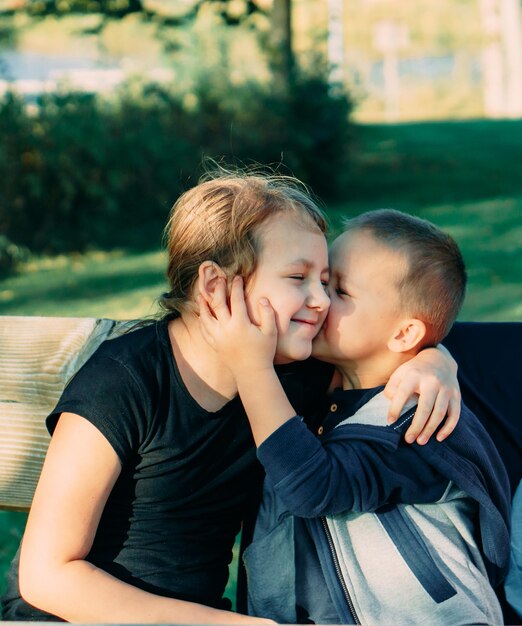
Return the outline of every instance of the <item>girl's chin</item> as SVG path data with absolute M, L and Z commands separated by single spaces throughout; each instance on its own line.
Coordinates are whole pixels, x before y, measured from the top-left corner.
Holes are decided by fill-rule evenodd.
M 293 362 L 298 361 L 302 361 L 308 359 L 312 354 L 312 346 L 310 342 L 310 345 L 284 351 L 285 352 L 276 353 L 274 360 L 274 364 L 279 365 L 287 364 Z

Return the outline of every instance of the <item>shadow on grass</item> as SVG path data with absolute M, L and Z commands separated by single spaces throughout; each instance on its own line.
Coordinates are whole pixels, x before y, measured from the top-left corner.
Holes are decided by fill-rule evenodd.
M 96 276 L 89 274 L 82 275 L 72 274 L 62 282 L 51 284 L 42 279 L 45 275 L 39 275 L 40 281 L 19 287 L 15 293 L 3 284 L 4 289 L 0 294 L 0 314 L 7 315 L 12 312 L 16 314 L 22 309 L 29 311 L 46 301 L 69 303 L 78 300 L 84 300 L 102 298 L 106 295 L 126 294 L 144 287 L 149 287 L 158 284 L 158 296 L 164 285 L 158 272 L 147 270 L 140 272 L 134 270 L 125 272 L 120 270 L 116 273 Z
M 151 306 L 155 300 L 166 288 L 164 273 L 166 263 L 164 251 L 155 251 L 137 254 L 121 251 L 89 253 L 85 255 L 63 255 L 52 258 L 36 258 L 25 265 L 20 273 L 0 282 L 0 315 L 25 315 L 110 317 L 116 319 L 129 319 L 151 314 Z
M 485 121 L 481 120 L 408 123 L 384 125 L 359 125 L 355 130 L 353 156 L 345 179 L 347 196 L 354 201 L 393 203 L 397 208 L 411 209 L 417 204 L 436 204 L 448 202 L 477 200 L 522 193 L 519 164 L 522 157 L 522 120 Z

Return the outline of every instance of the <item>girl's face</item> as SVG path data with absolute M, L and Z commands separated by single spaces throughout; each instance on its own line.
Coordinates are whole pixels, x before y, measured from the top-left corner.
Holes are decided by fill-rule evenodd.
M 275 312 L 278 334 L 275 363 L 285 363 L 308 358 L 311 353 L 312 341 L 321 328 L 329 307 L 329 300 L 326 290 L 329 278 L 327 246 L 325 236 L 319 231 L 305 225 L 291 215 L 275 215 L 263 225 L 260 232 L 261 249 L 256 270 L 248 282 L 246 293 L 247 306 L 252 320 L 258 321 L 258 303 L 260 298 L 265 297 L 269 300 Z

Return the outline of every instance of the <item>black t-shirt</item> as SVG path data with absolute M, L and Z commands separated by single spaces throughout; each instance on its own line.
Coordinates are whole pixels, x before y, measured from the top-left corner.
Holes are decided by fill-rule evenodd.
M 68 384 L 57 406 L 47 422 L 51 434 L 61 413 L 66 411 L 81 415 L 97 427 L 113 447 L 122 464 L 122 471 L 109 497 L 87 560 L 122 580 L 157 594 L 217 606 L 224 606 L 222 596 L 227 581 L 234 540 L 253 498 L 257 499 L 262 471 L 256 459 L 250 428 L 240 400 L 236 397 L 216 412 L 208 412 L 197 404 L 187 391 L 174 360 L 168 334 L 166 319 L 104 343 Z M 331 375 L 331 368 L 312 362 L 281 367 L 278 373 L 297 412 L 306 414 L 314 411 Z M 4 608 L 4 619 L 13 619 L 8 609 L 17 595 L 10 589 L 6 597 L 11 599 Z M 16 619 L 25 618 L 18 605 Z

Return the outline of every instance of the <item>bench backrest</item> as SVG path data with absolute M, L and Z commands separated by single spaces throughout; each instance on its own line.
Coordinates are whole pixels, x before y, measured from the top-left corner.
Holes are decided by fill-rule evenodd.
M 105 339 L 118 335 L 127 323 L 106 319 L 84 318 L 30 317 L 0 316 L 0 509 L 29 510 L 50 438 L 45 426 L 45 418 L 52 411 L 63 389 L 70 378 Z

